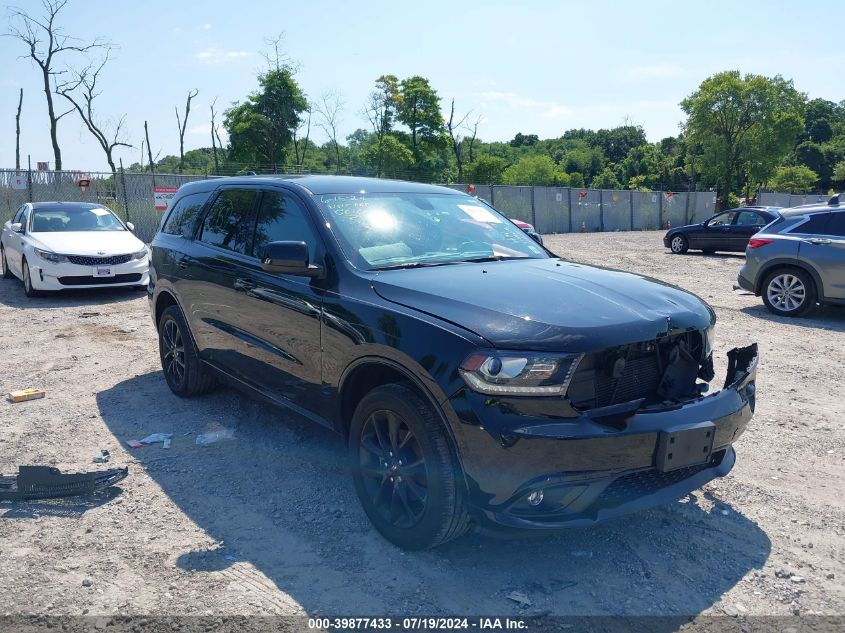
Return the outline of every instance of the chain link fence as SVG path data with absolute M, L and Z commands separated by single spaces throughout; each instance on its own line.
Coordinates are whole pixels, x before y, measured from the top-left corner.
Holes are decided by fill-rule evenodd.
M 533 186 L 478 185 L 473 194 L 485 200 L 508 217 L 532 223 L 539 232 L 546 233 L 652 230 L 701 222 L 715 213 L 716 199 L 714 192 L 661 192 Z M 98 203 L 110 208 L 123 219 L 134 224 L 136 235 L 149 243 L 158 228 L 163 209 L 156 210 L 156 189 L 164 197 L 185 183 L 205 179 L 203 175 L 188 175 L 137 173 L 96 173 L 76 171 L 30 171 L 0 170 L 0 224 L 9 220 L 21 205 L 29 201 L 49 201 L 60 200 Z M 817 194 L 799 195 L 763 191 L 759 196 L 759 204 L 788 207 L 827 201 L 826 197 Z M 447 185 L 458 191 L 467 191 L 467 184 Z

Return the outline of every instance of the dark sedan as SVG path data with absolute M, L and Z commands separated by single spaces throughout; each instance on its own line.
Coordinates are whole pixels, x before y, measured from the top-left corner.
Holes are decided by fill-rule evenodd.
M 700 250 L 707 253 L 719 251 L 744 252 L 751 237 L 778 217 L 778 207 L 750 206 L 725 211 L 717 214 L 702 223 L 672 228 L 665 235 L 663 239 L 664 246 L 676 254 L 685 254 L 689 249 Z

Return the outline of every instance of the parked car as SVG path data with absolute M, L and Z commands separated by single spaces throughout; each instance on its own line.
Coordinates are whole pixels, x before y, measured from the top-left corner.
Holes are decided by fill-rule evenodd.
M 778 207 L 750 206 L 726 211 L 716 214 L 704 222 L 692 225 L 671 228 L 665 235 L 663 239 L 664 246 L 676 254 L 684 254 L 690 249 L 696 249 L 708 253 L 719 251 L 743 252 L 752 236 L 778 217 Z
M 826 204 L 784 210 L 780 212 L 778 219 L 752 238 L 746 252 L 746 261 L 738 276 L 739 286 L 760 296 L 768 309 L 775 314 L 783 316 L 798 316 L 807 314 L 819 304 L 845 304 L 845 206 L 840 206 L 838 194 Z
M 334 176 L 220 178 L 182 185 L 152 245 L 150 298 L 165 381 L 175 394 L 186 397 L 205 393 L 220 379 L 332 428 L 345 437 L 355 490 L 374 527 L 391 542 L 408 549 L 430 548 L 463 534 L 471 526 L 536 530 L 593 524 L 604 519 L 673 500 L 730 471 L 736 459 L 733 444 L 746 428 L 755 407 L 756 345 L 732 350 L 724 390 L 705 396 L 713 375 L 714 311 L 692 293 L 642 276 L 569 262 L 553 256 L 496 211 L 455 190 L 416 183 Z
M 516 219 L 511 219 L 511 222 L 537 242 L 542 245 L 543 243 L 542 236 L 537 232 L 532 224 Z
M 146 288 L 149 280 L 148 270 L 149 266 L 148 249 L 142 241 L 133 235 L 134 228 L 131 223 L 124 223 L 107 208 L 97 204 L 69 202 L 36 202 L 24 204 L 4 226 L 0 235 L 0 262 L 3 278 L 17 277 L 22 280 L 27 297 L 34 297 L 45 291 L 113 286 L 124 286 Z

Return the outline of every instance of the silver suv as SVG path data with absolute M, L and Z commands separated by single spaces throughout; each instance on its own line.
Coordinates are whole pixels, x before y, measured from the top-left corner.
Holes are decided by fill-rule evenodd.
M 785 316 L 797 316 L 806 314 L 818 304 L 845 304 L 845 203 L 840 207 L 839 194 L 831 198 L 827 205 L 811 205 L 780 211 L 777 219 L 765 227 L 750 240 L 746 250 L 746 262 L 738 276 L 739 286 L 761 296 L 766 307 L 775 314 Z

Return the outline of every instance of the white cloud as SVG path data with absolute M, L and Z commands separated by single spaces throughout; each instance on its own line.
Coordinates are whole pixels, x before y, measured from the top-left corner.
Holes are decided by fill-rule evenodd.
M 211 127 L 210 123 L 193 126 L 194 127 L 189 128 L 188 133 L 193 135 L 197 135 L 210 136 L 211 131 Z
M 489 91 L 478 94 L 483 102 L 483 106 L 490 104 L 504 106 L 513 109 L 528 109 L 539 111 L 540 116 L 547 118 L 555 118 L 568 115 L 572 113 L 571 108 L 555 101 L 541 100 L 511 92 L 499 91 Z
M 225 63 L 248 57 L 251 54 L 247 51 L 241 50 L 226 50 L 216 47 L 210 47 L 196 53 L 195 58 L 201 62 L 207 64 L 218 64 Z
M 203 23 L 205 24 L 198 25 L 195 30 L 199 30 L 206 31 L 211 30 L 212 26 L 210 23 Z

